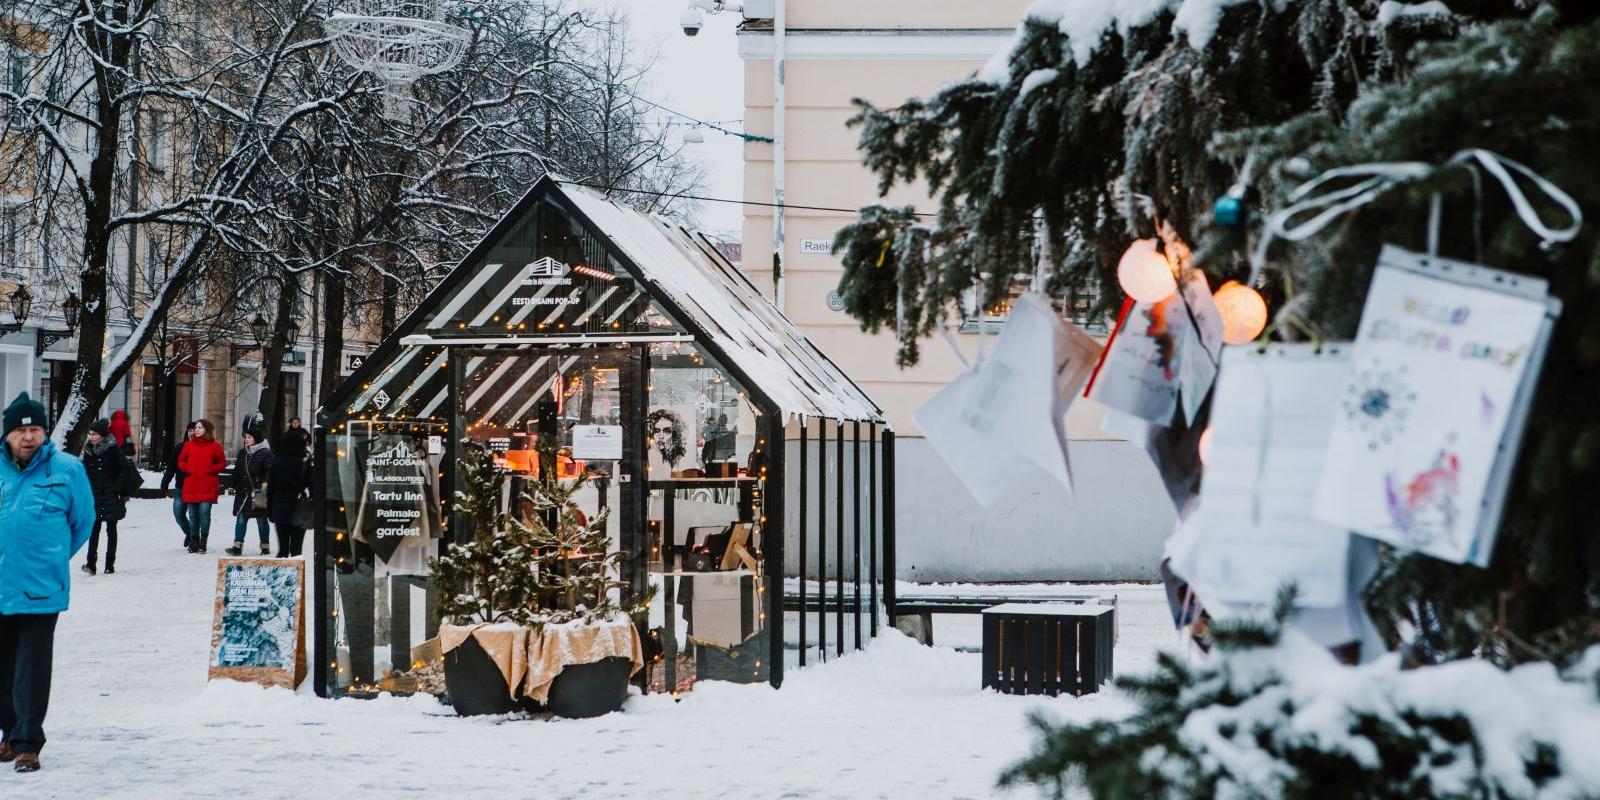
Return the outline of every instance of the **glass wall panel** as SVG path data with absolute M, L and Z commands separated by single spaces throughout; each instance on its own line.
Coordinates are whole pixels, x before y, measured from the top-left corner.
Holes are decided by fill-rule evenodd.
M 428 681 L 438 679 L 426 644 L 438 634 L 435 595 L 428 581 L 428 561 L 436 555 L 445 529 L 441 473 L 447 429 L 444 423 L 413 419 L 356 419 L 337 424 L 327 431 L 323 475 L 326 482 L 326 547 L 321 566 L 328 571 L 325 631 L 330 689 L 341 692 L 433 690 Z
M 765 519 L 765 440 L 761 434 L 763 418 L 735 378 L 692 343 L 652 344 L 646 413 L 649 541 L 650 545 L 649 580 L 657 593 L 648 625 L 649 648 L 652 653 L 648 690 L 683 692 L 702 680 L 758 682 L 770 679 L 769 596 L 761 545 Z

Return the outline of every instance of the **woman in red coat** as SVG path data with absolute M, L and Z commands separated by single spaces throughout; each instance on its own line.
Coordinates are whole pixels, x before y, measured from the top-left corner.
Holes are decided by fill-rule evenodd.
M 178 469 L 183 476 L 181 494 L 189 524 L 189 551 L 193 553 L 205 553 L 208 539 L 211 511 L 220 494 L 218 475 L 227 466 L 227 459 L 221 444 L 214 439 L 214 426 L 210 421 L 202 418 L 196 421 L 189 431 L 189 440 L 182 448 L 178 458 Z
M 109 422 L 109 429 L 117 447 L 130 459 L 134 457 L 131 423 L 126 411 L 119 409 L 112 412 Z

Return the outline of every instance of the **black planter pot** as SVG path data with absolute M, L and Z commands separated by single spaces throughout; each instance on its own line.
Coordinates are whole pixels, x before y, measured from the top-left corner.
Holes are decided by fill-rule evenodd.
M 563 718 L 586 718 L 600 716 L 620 709 L 626 700 L 630 674 L 631 661 L 625 657 L 611 657 L 592 663 L 566 666 L 552 682 L 544 709 Z
M 462 644 L 444 656 L 444 670 L 448 699 L 459 715 L 506 714 L 523 707 L 522 701 L 511 697 L 503 675 L 492 659 L 476 640 L 469 636 Z

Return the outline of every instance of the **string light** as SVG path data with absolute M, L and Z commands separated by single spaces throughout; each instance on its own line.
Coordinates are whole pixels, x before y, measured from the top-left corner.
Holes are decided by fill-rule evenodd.
M 1118 282 L 1124 293 L 1134 300 L 1143 303 L 1156 303 L 1166 299 L 1176 292 L 1177 286 L 1171 263 L 1159 249 L 1157 239 L 1139 239 L 1130 245 L 1119 261 L 1117 269 Z
M 1224 326 L 1223 341 L 1228 344 L 1241 344 L 1254 340 L 1264 329 L 1269 315 L 1265 301 L 1255 289 L 1236 281 L 1227 281 L 1215 293 L 1213 298 Z

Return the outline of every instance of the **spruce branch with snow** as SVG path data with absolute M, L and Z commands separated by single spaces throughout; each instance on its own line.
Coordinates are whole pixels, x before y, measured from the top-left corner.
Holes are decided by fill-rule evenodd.
M 441 619 L 458 624 L 508 622 L 531 627 L 577 621 L 599 622 L 644 613 L 652 594 L 622 600 L 628 587 L 621 579 L 621 562 L 627 554 L 612 549 L 607 524 L 610 509 L 603 509 L 592 519 L 585 517 L 574 497 L 588 482 L 584 475 L 565 481 L 557 476 L 556 446 L 552 437 L 540 436 L 535 448 L 539 458 L 539 474 L 511 496 L 512 511 L 502 507 L 507 475 L 497 466 L 492 451 L 465 439 L 457 463 L 464 489 L 456 493 L 456 518 L 465 524 L 464 542 L 453 544 L 430 566 L 430 578 L 439 593 Z
M 1089 282 L 1114 288 L 1116 262 L 1132 238 L 1150 236 L 1158 219 L 1194 245 L 1193 258 L 1215 282 L 1244 278 L 1260 222 L 1234 227 L 1212 222 L 1213 208 L 1255 157 L 1245 201 L 1255 218 L 1281 205 L 1289 190 L 1326 169 L 1362 162 L 1412 160 L 1440 163 L 1467 147 L 1491 149 L 1554 179 L 1593 216 L 1600 202 L 1592 132 L 1600 128 L 1600 64 L 1579 54 L 1600 50 L 1600 9 L 1576 2 L 1355 3 L 1333 0 L 1268 3 L 1210 3 L 1188 0 L 1132 5 L 1070 0 L 1040 0 L 1032 5 L 1010 48 L 969 80 L 891 110 L 858 103 L 862 154 L 884 187 L 924 178 L 938 196 L 937 220 L 925 230 L 908 212 L 869 208 L 835 240 L 846 269 L 840 286 L 848 310 L 869 328 L 901 320 L 902 352 L 914 359 L 916 340 L 961 307 L 963 292 L 984 278 L 991 302 L 1031 263 L 1035 214 L 1041 218 L 1053 290 Z M 1444 194 L 1441 255 L 1544 276 L 1566 307 L 1544 368 L 1494 561 L 1487 571 L 1394 553 L 1368 592 L 1374 617 L 1395 642 L 1406 637 L 1424 662 L 1482 654 L 1504 664 L 1545 658 L 1563 662 L 1600 637 L 1600 551 L 1582 491 L 1600 479 L 1600 409 L 1582 400 L 1600 379 L 1600 336 L 1590 312 L 1600 300 L 1600 248 L 1591 226 L 1564 247 L 1544 248 L 1499 193 L 1476 192 L 1466 171 L 1445 171 L 1389 193 L 1314 239 L 1270 250 L 1263 291 L 1274 308 L 1293 298 L 1302 323 L 1335 339 L 1353 334 L 1380 243 L 1424 249 L 1428 199 L 1436 189 Z M 1103 311 L 1120 305 L 1120 293 L 1106 290 Z
M 870 328 L 899 320 L 903 352 L 915 358 L 915 340 L 962 306 L 962 293 L 982 278 L 991 302 L 1027 267 L 1038 214 L 1054 290 L 1090 282 L 1114 288 L 1116 263 L 1130 241 L 1170 225 L 1214 283 L 1246 276 L 1263 214 L 1282 207 L 1291 189 L 1329 169 L 1370 162 L 1417 161 L 1440 164 L 1469 147 L 1497 152 L 1560 184 L 1591 221 L 1600 213 L 1600 59 L 1600 7 L 1568 0 L 1432 0 L 1418 3 L 1291 0 L 1276 2 L 1037 0 L 1009 48 L 971 79 L 891 110 L 857 103 L 863 158 L 884 187 L 921 179 L 937 193 L 937 220 L 927 229 L 907 212 L 868 208 L 840 238 L 847 309 Z M 1600 781 L 1578 755 L 1593 743 L 1540 727 L 1539 713 L 1595 716 L 1595 646 L 1600 640 L 1600 546 L 1588 489 L 1600 481 L 1600 408 L 1589 399 L 1600 378 L 1600 244 L 1591 223 L 1566 245 L 1547 246 L 1520 220 L 1507 197 L 1458 168 L 1403 184 L 1302 243 L 1278 243 L 1267 252 L 1264 290 L 1270 305 L 1330 339 L 1353 335 L 1381 244 L 1425 250 L 1431 195 L 1442 196 L 1440 255 L 1544 278 L 1565 307 L 1545 359 L 1491 562 L 1486 570 L 1388 548 L 1364 599 L 1372 618 L 1417 671 L 1398 672 L 1398 654 L 1344 673 L 1299 638 L 1264 627 L 1255 646 L 1229 649 L 1197 669 L 1170 658 L 1154 675 L 1123 682 L 1143 703 L 1127 721 L 1081 727 L 1041 725 L 1041 750 L 1008 777 L 1057 785 L 1083 781 L 1099 796 L 1597 796 Z M 1232 225 L 1213 217 L 1216 202 L 1243 178 L 1246 221 Z M 1478 705 L 1487 696 L 1500 708 L 1529 697 L 1530 719 L 1500 719 Z M 1102 311 L 1121 304 L 1121 295 L 1107 290 Z M 1452 691 L 1426 692 L 1430 681 L 1448 681 Z M 1371 692 L 1335 690 L 1364 681 Z
M 1600 727 L 1600 645 L 1580 663 L 1560 673 L 1548 664 L 1528 665 L 1506 672 L 1476 659 L 1415 671 L 1403 670 L 1394 655 L 1353 669 L 1340 664 L 1324 649 L 1285 624 L 1292 605 L 1283 598 L 1273 618 L 1231 623 L 1214 631 L 1212 658 L 1193 666 L 1173 653 L 1161 653 L 1153 673 L 1117 678 L 1117 686 L 1136 700 L 1139 709 L 1127 719 L 1063 725 L 1038 712 L 1031 719 L 1040 736 L 1034 752 L 1002 774 L 1001 785 L 1037 784 L 1061 798 L 1077 784 L 1106 800 L 1134 797 L 1351 798 L 1478 798 L 1591 797 L 1600 791 L 1600 774 L 1591 755 Z

